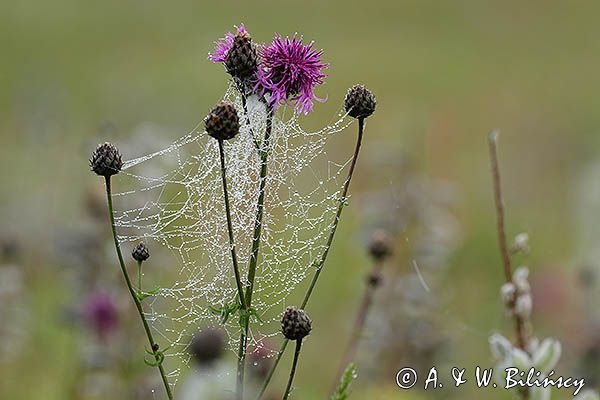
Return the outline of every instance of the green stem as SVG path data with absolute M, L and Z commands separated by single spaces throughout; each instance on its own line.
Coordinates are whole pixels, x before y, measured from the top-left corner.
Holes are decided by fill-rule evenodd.
M 228 231 L 229 241 L 232 260 L 236 283 L 240 303 L 243 308 L 246 308 L 243 289 L 241 282 L 241 276 L 239 270 L 235 244 L 230 205 L 226 175 L 225 156 L 224 154 L 223 141 L 218 139 L 221 168 L 221 173 L 223 188 L 225 207 Z
M 274 111 L 274 107 L 269 107 L 267 116 L 265 136 L 259 149 L 259 154 L 261 163 L 261 167 L 259 179 L 259 193 L 252 243 L 251 248 L 251 252 L 248 269 L 247 284 L 245 295 L 245 300 L 246 310 L 250 310 L 255 279 L 257 263 L 259 255 L 263 216 L 264 212 L 264 206 L 268 159 L 270 138 L 272 130 L 272 122 Z M 240 338 L 240 345 L 238 351 L 238 369 L 241 365 L 243 371 L 245 362 L 250 320 L 249 315 L 241 331 Z
M 285 393 L 284 392 L 283 400 L 287 400 L 289 396 L 291 389 L 297 365 L 300 352 L 301 351 L 302 339 L 298 339 L 296 342 L 296 346 L 292 365 Z
M 267 388 L 273 376 L 277 366 L 279 363 L 286 349 L 290 339 L 285 339 L 282 344 L 275 359 L 271 368 L 270 369 L 256 398 L 256 400 L 260 400 Z
M 218 140 L 219 151 L 221 167 L 221 173 L 224 197 L 227 223 L 230 248 L 239 301 L 243 312 L 247 311 L 246 303 L 244 299 L 244 294 L 241 282 L 241 277 L 236 252 L 234 236 L 228 192 L 226 174 L 225 158 L 223 144 L 223 140 Z M 243 399 L 244 369 L 244 363 L 242 358 L 238 357 L 236 388 L 236 398 L 239 400 Z M 242 336 L 240 343 L 245 343 L 246 338 Z M 243 336 L 244 334 L 244 329 L 242 328 Z
M 364 129 L 364 118 L 358 118 L 358 135 L 354 153 L 346 180 L 342 192 L 335 218 L 324 250 L 319 261 L 315 264 L 316 268 L 316 272 L 306 293 L 300 308 L 304 309 L 306 306 L 312 294 L 322 270 L 324 264 L 329 253 L 341 216 L 343 209 L 346 204 L 348 192 L 360 151 Z
M 139 294 L 142 294 L 142 274 L 141 270 L 142 266 L 142 262 L 140 261 L 138 261 L 137 266 L 138 266 L 137 270 L 138 280 L 138 290 Z
M 154 339 L 144 313 L 140 302 L 133 287 L 124 262 L 117 236 L 112 199 L 111 188 L 111 181 L 109 176 L 105 177 L 107 199 L 113 238 L 120 266 L 128 288 L 142 322 L 152 351 L 158 366 L 167 395 L 170 400 L 174 400 L 169 383 L 161 361 L 161 358 L 158 353 L 157 344 Z
M 260 151 L 261 167 L 259 181 L 259 194 L 256 212 L 251 252 L 249 263 L 246 293 L 246 303 L 249 308 L 251 305 L 257 264 L 259 255 L 261 236 L 263 221 L 265 193 L 270 139 L 272 128 L 272 123 L 274 111 L 273 107 L 269 107 L 266 124 L 266 130 L 264 138 L 261 144 Z
M 331 228 L 324 252 L 318 262 L 314 263 L 317 269 L 303 300 L 302 304 L 300 308 L 304 309 L 308 302 L 319 277 L 323 266 L 325 262 L 332 244 L 346 199 L 358 157 L 361 146 L 364 129 L 364 118 L 358 118 L 358 135 L 355 150 L 348 174 L 343 188 L 341 197 L 333 224 Z M 264 394 L 285 351 L 289 340 L 285 339 L 275 360 L 257 396 L 256 400 L 260 400 Z

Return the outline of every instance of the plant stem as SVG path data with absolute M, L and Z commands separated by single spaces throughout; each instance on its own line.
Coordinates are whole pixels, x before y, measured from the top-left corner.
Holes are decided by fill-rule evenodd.
M 261 167 L 259 181 L 259 194 L 258 201 L 254 223 L 254 228 L 248 272 L 246 294 L 246 304 L 250 308 L 253 293 L 256 268 L 258 261 L 260 246 L 263 221 L 265 193 L 266 191 L 267 170 L 270 140 L 274 110 L 273 106 L 269 106 L 266 123 L 266 128 L 265 135 L 260 147 L 260 153 Z
M 224 149 L 222 140 L 218 140 L 220 158 L 221 168 L 221 173 L 223 188 L 225 207 L 229 239 L 230 249 L 236 283 L 240 303 L 243 308 L 246 308 L 243 289 L 241 282 L 241 277 L 239 269 L 235 244 L 231 213 L 227 182 L 226 175 L 226 171 Z
M 498 131 L 494 130 L 488 135 L 488 141 L 493 181 L 494 192 L 497 222 L 497 227 L 498 239 L 506 283 L 513 283 L 511 261 L 505 231 L 505 216 L 504 203 L 501 188 L 501 180 L 498 160 L 497 147 L 497 143 Z M 515 300 L 511 305 L 514 317 L 517 343 L 518 347 L 527 353 L 525 321 L 515 311 Z M 528 399 L 529 395 L 529 391 L 527 389 L 519 391 L 524 400 Z
M 249 128 L 249 131 L 251 135 L 256 148 L 256 149 L 260 150 L 260 146 L 258 141 L 254 133 L 251 123 L 247 105 L 247 97 L 244 91 L 242 83 L 236 82 L 237 87 L 241 97 L 243 109 L 244 111 L 246 122 Z
M 223 144 L 223 140 L 218 140 L 219 151 L 221 167 L 221 173 L 224 197 L 226 215 L 230 248 L 234 272 L 238 294 L 240 304 L 243 311 L 247 311 L 241 280 L 236 252 L 234 236 L 228 192 L 226 174 L 225 158 Z M 243 359 L 238 358 L 236 389 L 236 399 L 243 399 L 244 369 L 244 364 Z M 245 341 L 245 338 L 241 338 L 241 342 Z M 244 330 L 242 329 L 242 334 L 244 334 Z
M 298 339 L 297 341 L 296 339 L 296 346 L 292 365 L 286 389 L 283 398 L 283 400 L 287 400 L 289 396 L 291 389 L 297 365 L 300 352 L 301 351 L 302 339 Z
M 358 135 L 354 153 L 348 173 L 347 177 L 345 181 L 335 218 L 324 250 L 319 261 L 315 263 L 316 271 L 304 298 L 300 308 L 304 309 L 306 306 L 310 298 L 318 280 L 332 244 L 341 216 L 343 209 L 346 204 L 348 191 L 358 158 L 362 142 L 364 127 L 364 118 L 358 118 Z
M 269 384 L 280 361 L 286 349 L 290 339 L 285 339 L 283 342 L 271 367 L 255 400 L 259 400 L 261 399 Z
M 111 182 L 110 177 L 105 177 L 107 199 L 113 238 L 116 251 L 121 269 L 131 296 L 133 300 L 141 320 L 153 354 L 157 363 L 167 395 L 170 400 L 174 400 L 169 383 L 162 364 L 162 361 L 157 348 L 157 343 L 155 342 L 141 305 L 141 303 L 137 296 L 132 284 L 124 262 L 117 236 L 112 199 L 111 188 Z
M 342 375 L 347 366 L 352 360 L 356 353 L 359 340 L 363 331 L 366 320 L 374 299 L 374 295 L 381 279 L 381 271 L 384 263 L 378 259 L 373 265 L 372 270 L 368 276 L 367 283 L 356 319 L 354 325 L 350 341 L 347 346 L 343 357 L 340 364 L 334 385 L 334 389 L 338 383 L 337 381 L 338 377 Z
M 138 260 L 137 264 L 138 286 L 138 291 L 141 295 L 142 291 L 142 274 L 141 270 L 142 266 L 142 262 Z
M 267 117 L 265 135 L 259 148 L 259 154 L 261 163 L 261 167 L 259 179 L 259 195 L 257 205 L 252 243 L 248 269 L 247 284 L 245 295 L 246 310 L 251 309 L 251 304 L 257 265 L 259 254 L 264 212 L 264 205 L 266 186 L 267 170 L 270 138 L 272 130 L 272 121 L 274 112 L 274 108 L 269 106 Z M 249 315 L 242 329 L 240 337 L 240 345 L 238 351 L 238 365 L 244 365 L 246 356 L 247 343 L 249 331 L 250 318 Z
M 354 153 L 348 174 L 343 187 L 342 194 L 335 217 L 326 245 L 325 249 L 318 262 L 314 264 L 317 269 L 303 300 L 302 304 L 300 308 L 304 309 L 308 302 L 319 277 L 323 266 L 325 262 L 332 244 L 346 199 L 351 181 L 359 154 L 361 146 L 364 129 L 364 118 L 358 118 L 358 135 Z M 257 396 L 256 400 L 260 400 L 264 394 L 285 351 L 289 340 L 285 339 L 261 388 Z

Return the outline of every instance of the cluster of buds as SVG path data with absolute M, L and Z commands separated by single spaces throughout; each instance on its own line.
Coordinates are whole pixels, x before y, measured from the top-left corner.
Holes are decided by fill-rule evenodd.
M 529 275 L 529 271 L 527 267 L 521 266 L 514 271 L 511 282 L 505 283 L 501 288 L 501 297 L 508 312 L 514 314 L 523 320 L 527 321 L 530 319 L 533 306 L 533 304 L 530 285 L 528 279 Z

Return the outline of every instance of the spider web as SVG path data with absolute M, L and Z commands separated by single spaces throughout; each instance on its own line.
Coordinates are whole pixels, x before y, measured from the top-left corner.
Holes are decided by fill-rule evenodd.
M 143 157 L 127 161 L 115 184 L 115 216 L 122 245 L 143 240 L 148 244 L 153 255 L 145 265 L 144 290 L 151 289 L 153 284 L 162 287 L 157 295 L 144 301 L 147 316 L 158 336 L 161 348 L 170 347 L 166 355 L 172 368 L 170 374 L 175 381 L 189 360 L 186 348 L 194 334 L 205 327 L 219 325 L 221 320 L 208 309 L 234 303 L 237 295 L 230 253 L 217 141 L 209 137 L 200 126 L 162 150 Z M 328 157 L 329 139 L 349 126 L 353 120 L 340 111 L 335 122 L 318 131 L 308 132 L 301 128 L 296 113 L 284 106 L 274 116 L 268 165 L 261 245 L 252 304 L 263 321 L 252 320 L 249 345 L 260 346 L 265 338 L 276 335 L 279 329 L 279 319 L 289 295 L 313 270 L 312 264 L 323 251 L 340 198 L 340 191 L 350 159 L 332 160 Z M 226 171 L 235 240 L 242 282 L 245 286 L 258 198 L 260 159 L 252 134 L 256 132 L 259 142 L 266 125 L 266 107 L 255 98 L 248 98 L 248 126 L 238 92 L 231 85 L 223 98 L 234 103 L 240 115 L 240 135 L 224 144 Z M 225 325 L 231 349 L 235 349 L 240 330 L 236 316 L 232 316 Z

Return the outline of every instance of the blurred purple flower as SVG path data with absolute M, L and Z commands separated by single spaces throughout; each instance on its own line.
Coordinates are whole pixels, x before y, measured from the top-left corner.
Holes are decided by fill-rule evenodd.
M 314 93 L 315 86 L 322 83 L 326 75 L 321 71 L 329 66 L 320 60 L 323 51 L 313 49 L 313 42 L 306 45 L 302 43 L 302 36 L 298 37 L 295 35 L 291 38 L 276 34 L 271 44 L 260 49 L 260 53 L 262 64 L 257 75 L 258 81 L 255 88 L 262 95 L 270 93 L 269 104 L 274 105 L 291 100 L 296 100 L 295 111 L 301 113 L 307 114 L 313 110 L 313 99 L 321 102 L 326 100 L 317 98 Z
M 227 58 L 227 54 L 229 51 L 234 41 L 235 36 L 236 35 L 228 31 L 225 36 L 219 40 L 214 42 L 216 46 L 211 54 L 210 52 L 208 57 L 210 61 L 217 63 L 218 62 L 225 62 Z M 235 28 L 237 29 L 236 34 L 247 34 L 244 24 L 240 24 L 240 26 Z
M 113 300 L 112 297 L 105 293 L 94 293 L 87 298 L 84 304 L 83 314 L 88 326 L 93 332 L 97 333 L 99 337 L 103 339 L 113 332 L 117 325 L 118 321 L 118 313 L 116 305 Z

